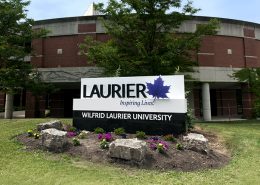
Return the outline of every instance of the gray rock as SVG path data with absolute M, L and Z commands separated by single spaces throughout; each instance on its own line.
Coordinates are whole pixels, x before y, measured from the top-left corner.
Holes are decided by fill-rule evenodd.
M 90 133 L 90 131 L 82 130 L 81 133 L 83 133 L 88 136 Z
M 66 137 L 67 132 L 62 131 L 52 128 L 48 129 L 46 129 L 41 131 L 42 139 L 42 146 L 44 147 L 50 151 L 57 152 L 61 152 L 65 150 L 68 144 L 68 140 L 67 135 Z
M 37 126 L 37 130 L 40 131 L 51 128 L 54 128 L 58 130 L 62 130 L 62 124 L 60 120 L 56 120 L 48 122 L 38 124 Z
M 202 134 L 190 133 L 186 136 L 183 136 L 183 142 L 184 148 L 187 149 L 195 151 L 203 154 L 207 154 L 209 150 L 208 145 L 208 139 L 203 136 Z
M 141 141 L 136 139 L 117 139 L 111 143 L 109 147 L 109 156 L 113 158 L 117 158 L 127 160 L 135 161 L 140 162 L 144 160 L 147 150 L 147 146 L 145 141 Z
M 79 139 L 85 139 L 90 135 L 90 131 L 82 130 L 78 136 Z

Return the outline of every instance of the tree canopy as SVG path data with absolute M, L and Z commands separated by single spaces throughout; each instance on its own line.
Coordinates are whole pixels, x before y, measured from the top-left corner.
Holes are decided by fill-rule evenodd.
M 26 87 L 30 83 L 36 82 L 34 78 L 37 76 L 30 63 L 24 61 L 24 57 L 31 55 L 31 40 L 45 35 L 46 31 L 42 30 L 34 31 L 32 28 L 33 20 L 28 18 L 27 19 L 26 8 L 30 2 L 21 0 L 0 0 L 0 90 L 6 92 L 11 93 L 15 93 L 19 89 Z
M 249 92 L 253 93 L 255 95 L 254 106 L 256 116 L 260 116 L 260 68 L 245 68 L 238 71 L 233 74 L 233 77 L 241 82 L 246 83 L 247 83 L 249 88 Z
M 0 0 L 0 91 L 4 92 L 6 93 L 5 110 L 5 118 L 12 118 L 13 106 L 13 94 L 14 94 L 25 88 L 30 90 L 35 93 L 39 93 L 40 89 L 47 87 L 41 80 L 39 73 L 34 69 L 30 63 L 25 61 L 25 57 L 28 57 L 32 55 L 31 42 L 32 40 L 46 35 L 47 32 L 44 30 L 33 30 L 32 28 L 33 20 L 28 18 L 26 12 L 27 12 L 26 7 L 29 5 L 30 1 L 18 0 Z
M 182 0 L 123 0 L 119 1 L 115 0 L 110 0 L 105 8 L 103 4 L 98 4 L 94 7 L 102 14 L 104 14 L 103 19 L 104 26 L 111 39 L 107 42 L 103 43 L 96 41 L 89 37 L 80 45 L 81 53 L 87 56 L 88 61 L 94 62 L 99 66 L 104 68 L 106 75 L 111 76 L 117 75 L 124 76 L 147 75 L 164 75 L 173 74 L 177 71 L 184 72 L 192 71 L 192 66 L 196 65 L 196 62 L 192 60 L 192 54 L 198 49 L 201 38 L 205 35 L 210 35 L 215 33 L 218 26 L 218 20 L 213 20 L 206 24 L 198 25 L 196 31 L 192 33 L 179 33 L 178 30 L 183 21 L 188 20 L 199 10 L 193 7 L 191 1 L 183 5 Z

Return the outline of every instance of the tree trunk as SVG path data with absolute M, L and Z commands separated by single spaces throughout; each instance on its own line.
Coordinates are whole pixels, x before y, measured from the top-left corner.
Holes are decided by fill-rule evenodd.
M 5 108 L 5 113 L 4 118 L 7 119 L 12 119 L 13 115 L 13 103 L 14 95 L 12 94 L 6 93 L 6 97 Z

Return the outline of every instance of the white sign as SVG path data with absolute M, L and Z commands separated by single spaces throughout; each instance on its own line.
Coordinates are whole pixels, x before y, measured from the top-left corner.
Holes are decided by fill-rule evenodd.
M 74 99 L 73 104 L 73 111 L 89 111 L 128 112 L 140 112 L 163 113 L 187 113 L 187 105 L 185 97 L 184 80 L 184 75 L 175 75 L 173 76 L 152 76 L 130 77 L 95 78 L 87 78 L 81 79 L 81 99 Z

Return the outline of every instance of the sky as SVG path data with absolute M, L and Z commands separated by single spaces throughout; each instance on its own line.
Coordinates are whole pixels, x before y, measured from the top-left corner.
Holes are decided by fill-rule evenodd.
M 194 7 L 202 9 L 195 15 L 214 17 L 226 18 L 247 21 L 251 22 L 260 23 L 260 0 L 193 0 Z M 96 3 L 101 2 L 105 3 L 109 0 L 48 0 L 31 0 L 31 4 L 27 7 L 28 11 L 28 17 L 35 19 L 33 20 L 38 20 L 58 18 L 67 17 L 82 16 L 87 9 L 91 3 L 96 2 Z M 187 0 L 183 0 L 184 3 Z

